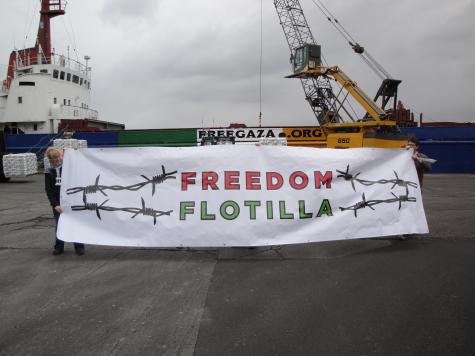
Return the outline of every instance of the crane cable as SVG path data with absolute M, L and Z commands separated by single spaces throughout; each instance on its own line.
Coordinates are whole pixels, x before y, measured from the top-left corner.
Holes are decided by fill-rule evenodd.
M 311 0 L 320 10 L 335 27 L 342 36 L 346 40 L 351 44 L 351 41 L 356 42 L 352 37 L 346 30 L 338 21 L 325 6 L 320 0 L 317 4 L 316 0 Z M 372 68 L 375 73 L 383 79 L 381 75 L 365 57 L 361 56 L 364 61 Z M 349 107 L 355 117 L 357 117 L 357 113 L 355 109 L 349 100 L 344 100 Z M 322 52 L 321 56 L 325 65 L 328 66 L 327 61 Z M 355 121 L 352 117 L 348 113 L 349 119 Z M 336 82 L 338 87 L 343 88 L 340 84 Z M 339 27 L 335 25 L 335 23 L 341 25 Z M 334 23 L 332 20 L 333 17 Z
M 23 48 L 26 48 L 27 46 L 26 42 L 27 42 L 30 30 L 31 30 L 31 26 L 33 22 L 35 19 L 35 15 L 37 11 L 38 6 L 38 2 L 35 3 L 37 4 L 32 7 L 28 6 L 28 8 L 27 12 L 29 13 L 30 19 L 28 25 L 27 24 L 28 20 L 26 17 L 25 28 L 25 36 Z M 32 11 L 30 14 L 30 10 Z M 36 37 L 35 40 L 36 42 Z
M 76 57 L 76 61 L 79 62 L 79 56 L 76 48 L 77 46 L 76 39 L 73 26 L 70 18 L 68 18 L 70 27 L 71 29 L 71 34 L 64 20 L 64 18 L 61 18 L 62 23 L 65 31 L 67 35 L 68 39 L 72 46 Z
M 30 10 L 31 2 L 29 2 L 27 3 L 28 7 L 26 11 L 24 27 L 24 30 L 23 28 L 25 38 L 24 41 L 25 41 L 24 44 L 23 48 L 26 48 L 26 41 L 28 37 L 28 33 L 27 32 L 29 28 L 29 26 Z
M 314 4 L 322 13 L 348 43 L 351 47 L 376 74 L 382 79 L 388 78 L 392 78 L 388 71 L 379 63 L 376 60 L 367 50 L 358 43 L 338 20 L 328 9 L 321 0 L 311 0 Z
M 260 48 L 259 69 L 259 114 L 258 118 L 259 122 L 259 127 L 263 126 L 262 125 L 262 70 L 263 48 L 263 0 L 261 0 L 260 3 Z
M 80 63 L 79 56 L 77 49 L 77 42 L 74 27 L 72 21 L 72 17 L 70 16 L 66 16 L 67 20 L 68 20 L 71 31 L 72 37 L 73 49 L 76 55 L 76 59 L 78 63 L 79 61 Z M 65 5 L 65 10 L 67 5 L 68 4 L 66 0 Z M 64 25 L 64 20 L 63 23 Z M 69 32 L 68 35 L 69 37 Z

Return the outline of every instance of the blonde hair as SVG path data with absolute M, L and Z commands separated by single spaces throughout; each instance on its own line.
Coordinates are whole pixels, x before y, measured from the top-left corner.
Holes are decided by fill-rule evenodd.
M 51 160 L 51 159 L 62 156 L 61 155 L 61 153 L 57 148 L 53 147 L 50 147 L 46 150 L 45 155 L 46 157 Z

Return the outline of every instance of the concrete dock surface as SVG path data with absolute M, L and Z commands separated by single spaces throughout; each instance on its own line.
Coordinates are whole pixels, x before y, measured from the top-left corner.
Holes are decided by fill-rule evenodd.
M 66 244 L 66 254 L 53 257 L 54 221 L 44 190 L 43 176 L 39 175 L 0 184 L 0 355 L 411 355 L 475 355 L 475 175 L 427 175 L 422 196 L 431 233 L 405 239 L 367 239 L 252 249 L 188 249 L 176 250 L 140 249 L 87 246 L 85 256 L 76 256 L 71 244 Z

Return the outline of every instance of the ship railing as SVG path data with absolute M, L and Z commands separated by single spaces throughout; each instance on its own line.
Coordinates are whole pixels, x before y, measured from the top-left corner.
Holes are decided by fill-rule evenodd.
M 20 69 L 34 65 L 51 64 L 78 72 L 85 76 L 90 77 L 91 68 L 76 60 L 63 55 L 60 55 L 52 53 L 50 57 L 42 55 L 38 56 L 35 54 L 24 56 L 22 59 L 20 55 L 17 58 L 16 65 L 16 69 Z

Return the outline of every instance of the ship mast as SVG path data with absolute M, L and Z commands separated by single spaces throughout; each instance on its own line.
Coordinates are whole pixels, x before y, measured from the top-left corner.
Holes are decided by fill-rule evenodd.
M 52 64 L 52 58 L 51 33 L 50 19 L 57 16 L 65 14 L 66 0 L 41 0 L 40 20 L 38 30 L 36 42 L 34 47 L 11 51 L 7 72 L 7 77 L 3 82 L 2 88 L 4 91 L 9 89 L 14 76 L 15 69 L 19 66 L 25 66 L 37 64 Z
M 35 46 L 40 62 L 42 53 L 44 62 L 45 60 L 47 64 L 51 64 L 51 54 L 52 50 L 51 45 L 51 36 L 50 19 L 57 16 L 66 14 L 65 13 L 66 0 L 42 0 L 40 14 L 41 14 L 38 31 L 37 37 L 37 41 Z

